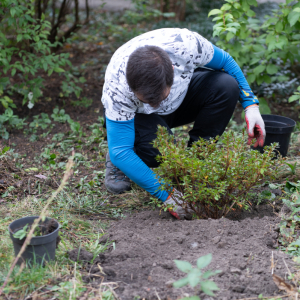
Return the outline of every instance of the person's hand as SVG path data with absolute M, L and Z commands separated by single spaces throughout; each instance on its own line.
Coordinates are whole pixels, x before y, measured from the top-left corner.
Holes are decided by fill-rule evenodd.
M 255 144 L 254 143 L 254 147 L 258 146 L 263 147 L 265 139 L 266 134 L 265 129 L 265 125 L 261 115 L 259 111 L 259 108 L 257 104 L 249 106 L 245 109 L 245 118 L 247 125 L 248 138 L 248 142 L 249 146 L 251 144 L 253 139 L 257 140 Z
M 189 219 L 190 219 L 191 216 L 193 212 L 190 208 L 182 208 L 183 202 L 181 199 L 183 195 L 178 191 L 175 188 L 172 192 L 164 203 L 165 206 L 168 207 L 168 212 L 176 218 L 180 220 Z

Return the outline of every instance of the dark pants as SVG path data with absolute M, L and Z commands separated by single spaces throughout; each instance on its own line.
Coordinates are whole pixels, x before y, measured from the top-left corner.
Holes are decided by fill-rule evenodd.
M 177 110 L 169 115 L 163 116 L 155 114 L 136 114 L 135 119 L 135 143 L 134 145 L 136 154 L 150 167 L 157 167 L 158 163 L 155 158 L 159 153 L 157 149 L 152 146 L 151 142 L 156 138 L 157 125 L 166 126 L 170 134 L 172 134 L 170 129 L 190 123 L 195 122 L 192 130 L 189 131 L 190 140 L 189 138 L 188 146 L 199 139 L 199 137 L 207 139 L 222 135 L 233 114 L 239 95 L 239 88 L 235 79 L 231 76 L 223 72 L 213 71 L 202 68 L 198 68 L 194 73 L 189 86 L 188 91 L 184 100 Z

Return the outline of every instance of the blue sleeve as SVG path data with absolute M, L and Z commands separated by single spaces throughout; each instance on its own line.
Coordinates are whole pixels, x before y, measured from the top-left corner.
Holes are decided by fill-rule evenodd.
M 134 119 L 127 121 L 113 121 L 107 118 L 106 119 L 106 123 L 109 153 L 112 163 L 134 182 L 147 191 L 164 202 L 169 196 L 167 192 L 160 189 L 160 185 L 153 172 L 136 154 L 133 149 L 134 145 L 135 136 Z
M 259 104 L 259 102 L 257 98 L 252 91 L 243 73 L 238 65 L 232 57 L 228 53 L 221 49 L 213 45 L 214 51 L 214 55 L 212 59 L 205 67 L 207 67 L 216 70 L 222 70 L 235 78 L 238 83 L 240 90 L 240 101 L 244 109 L 250 105 Z

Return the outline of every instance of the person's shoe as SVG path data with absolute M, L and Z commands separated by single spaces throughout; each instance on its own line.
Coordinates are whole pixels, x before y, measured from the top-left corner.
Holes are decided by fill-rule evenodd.
M 106 167 L 105 180 L 105 185 L 108 191 L 115 194 L 120 194 L 126 191 L 130 190 L 131 187 L 130 180 L 122 171 L 115 166 L 113 164 L 110 160 L 109 153 L 107 153 L 106 158 L 106 164 L 105 162 Z

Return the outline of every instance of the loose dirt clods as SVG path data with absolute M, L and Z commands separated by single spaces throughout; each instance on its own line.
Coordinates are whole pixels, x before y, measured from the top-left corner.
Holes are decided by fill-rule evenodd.
M 214 259 L 208 269 L 223 271 L 214 278 L 220 289 L 216 298 L 224 300 L 254 297 L 260 294 L 267 296 L 277 295 L 278 289 L 273 281 L 271 271 L 271 255 L 273 250 L 275 263 L 274 273 L 286 279 L 287 271 L 283 258 L 291 270 L 293 270 L 293 263 L 290 257 L 276 249 L 278 232 L 276 231 L 278 220 L 274 217 L 266 216 L 261 219 L 257 217 L 234 220 L 224 218 L 217 220 L 205 220 L 179 221 L 175 220 L 167 213 L 156 210 L 136 213 L 114 224 L 108 231 L 109 240 L 115 242 L 115 249 L 96 258 L 94 264 L 86 263 L 86 269 L 90 274 L 83 279 L 97 286 L 103 280 L 117 282 L 119 287 L 115 290 L 121 300 L 144 299 L 157 299 L 157 293 L 161 299 L 177 299 L 187 295 L 194 296 L 194 291 L 188 287 L 178 289 L 172 288 L 172 282 L 185 276 L 175 266 L 174 259 L 185 260 L 195 264 L 197 259 L 205 254 L 212 253 Z M 78 248 L 69 252 L 69 257 L 73 260 L 80 260 L 91 261 L 92 253 L 82 250 L 78 257 Z M 204 295 L 200 295 L 202 299 L 211 299 Z M 99 265 L 104 269 L 99 270 Z

